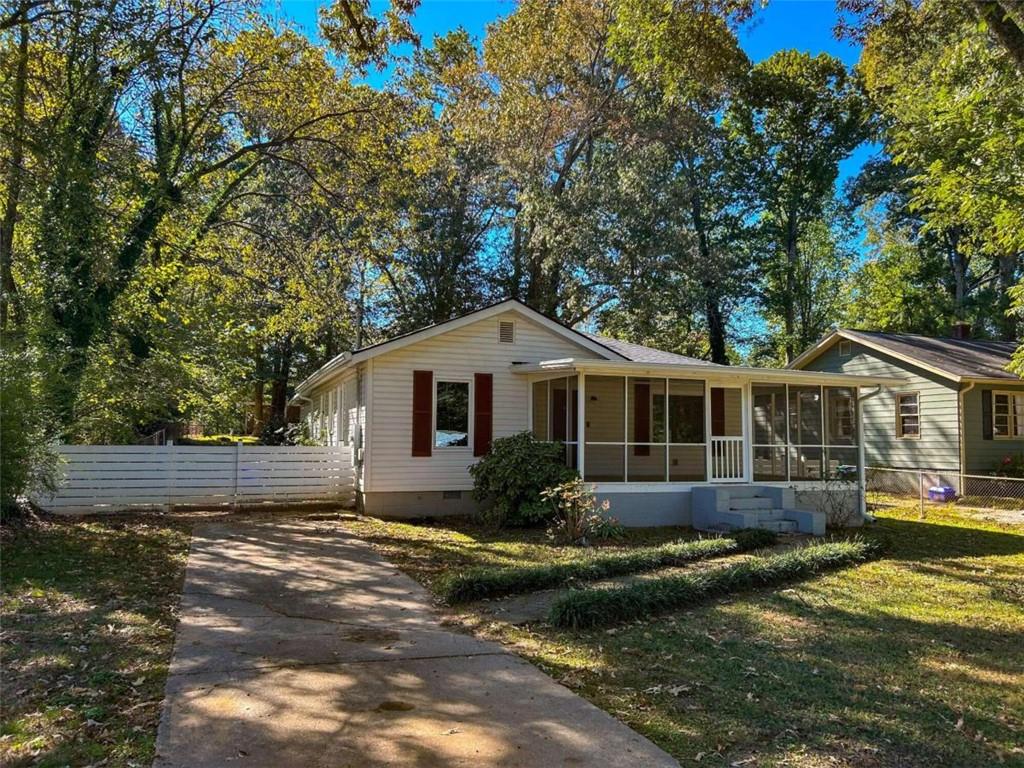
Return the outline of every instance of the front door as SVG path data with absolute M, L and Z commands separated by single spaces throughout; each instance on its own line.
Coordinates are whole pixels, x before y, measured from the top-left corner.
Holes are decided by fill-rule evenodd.
M 745 480 L 743 421 L 743 390 L 739 387 L 721 387 L 711 386 L 709 390 L 710 405 L 709 410 L 710 431 L 709 452 L 709 478 L 711 482 L 736 482 Z

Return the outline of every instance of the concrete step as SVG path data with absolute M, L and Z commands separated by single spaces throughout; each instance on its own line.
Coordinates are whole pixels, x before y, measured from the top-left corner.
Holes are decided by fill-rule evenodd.
M 757 517 L 759 521 L 770 521 L 786 519 L 786 511 L 782 509 L 776 508 L 775 509 L 763 510 L 757 510 Z
M 758 496 L 749 496 L 751 497 L 730 498 L 728 507 L 732 510 L 751 510 L 772 509 L 772 501 L 770 498 Z
M 798 531 L 798 526 L 797 521 L 782 519 L 780 520 L 767 520 L 759 521 L 757 528 L 768 530 L 778 533 L 794 533 Z

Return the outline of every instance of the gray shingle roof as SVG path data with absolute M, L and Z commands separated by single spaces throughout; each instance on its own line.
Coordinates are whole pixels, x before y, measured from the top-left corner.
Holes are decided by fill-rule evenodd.
M 591 333 L 580 331 L 581 334 L 602 345 L 631 361 L 643 363 L 662 364 L 718 366 L 708 361 L 659 350 L 652 348 Z
M 1016 347 L 1016 342 L 986 341 L 969 339 L 965 340 L 904 334 L 843 330 L 843 334 L 853 339 L 862 339 L 907 358 L 912 359 L 956 377 L 994 379 L 1021 380 L 1018 376 L 1005 370 Z

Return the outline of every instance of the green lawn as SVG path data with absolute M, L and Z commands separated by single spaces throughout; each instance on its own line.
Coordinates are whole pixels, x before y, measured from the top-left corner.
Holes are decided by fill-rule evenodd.
M 3 695 L 0 704 L 0 763 L 6 766 L 107 766 L 150 766 L 154 756 L 154 739 L 173 640 L 174 615 L 186 561 L 190 524 L 153 517 L 78 521 L 49 519 L 2 530 L 2 598 Z
M 750 766 L 967 766 L 1024 765 L 1024 528 L 979 521 L 953 511 L 931 510 L 926 521 L 918 521 L 916 508 L 884 510 L 870 532 L 890 540 L 884 559 L 777 590 L 764 590 L 614 629 L 585 632 L 558 631 L 544 624 L 514 627 L 490 621 L 479 626 L 594 702 L 642 732 L 687 765 Z M 466 525 L 454 529 L 367 521 L 352 523 L 352 529 L 385 551 L 396 563 L 429 586 L 440 572 L 460 565 L 546 562 L 573 557 L 572 551 L 547 545 L 541 533 L 504 532 L 490 535 Z M 638 535 L 645 543 L 677 537 L 679 532 L 665 529 Z

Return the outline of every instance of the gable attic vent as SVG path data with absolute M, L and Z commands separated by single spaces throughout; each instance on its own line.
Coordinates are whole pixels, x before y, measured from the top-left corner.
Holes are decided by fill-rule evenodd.
M 499 326 L 498 341 L 501 343 L 514 343 L 515 329 L 515 324 L 511 321 L 500 321 Z
M 842 357 L 850 357 L 852 354 L 852 342 L 848 340 L 843 340 L 839 342 L 839 355 Z

